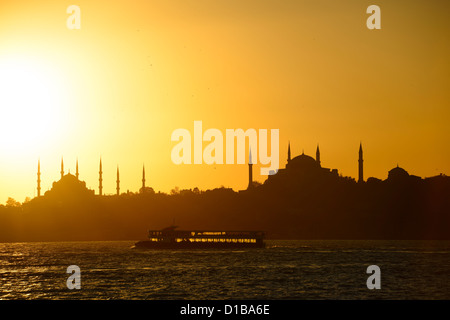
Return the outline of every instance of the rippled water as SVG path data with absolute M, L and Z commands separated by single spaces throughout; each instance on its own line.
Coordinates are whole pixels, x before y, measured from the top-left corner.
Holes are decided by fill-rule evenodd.
M 237 250 L 145 251 L 131 249 L 133 242 L 113 242 L 14 243 L 0 244 L 0 299 L 213 299 L 450 299 L 450 241 L 429 242 L 409 241 L 267 241 L 269 248 Z M 366 284 L 368 266 L 374 264 L 381 268 L 381 290 L 368 290 Z M 78 265 L 81 270 L 81 290 L 69 290 L 65 283 L 70 275 L 65 272 L 69 265 Z

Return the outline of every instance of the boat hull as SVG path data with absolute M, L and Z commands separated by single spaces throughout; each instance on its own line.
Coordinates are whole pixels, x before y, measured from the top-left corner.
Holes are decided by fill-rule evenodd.
M 254 248 L 265 248 L 265 242 L 257 243 L 244 243 L 222 242 L 190 242 L 188 241 L 184 242 L 180 242 L 144 241 L 140 241 L 135 244 L 134 248 L 141 249 L 231 249 Z

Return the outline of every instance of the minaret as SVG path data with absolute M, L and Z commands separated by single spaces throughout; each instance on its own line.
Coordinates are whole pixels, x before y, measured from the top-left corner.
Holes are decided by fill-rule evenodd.
M 117 165 L 117 176 L 116 185 L 117 195 L 120 195 L 120 185 L 119 172 L 119 168 Z
M 102 196 L 102 162 L 100 157 L 99 173 L 99 195 Z
M 317 145 L 316 154 L 316 161 L 319 165 L 319 166 L 321 165 L 320 154 L 319 145 Z
M 246 189 L 251 189 L 253 186 L 252 168 L 253 165 L 252 160 L 252 156 L 251 149 L 250 147 L 249 154 L 249 164 L 248 162 L 249 168 L 249 177 L 248 188 Z
M 78 164 L 78 158 L 76 161 L 76 175 L 77 181 L 79 179 L 79 175 Z
M 62 179 L 64 175 L 64 171 L 63 158 L 61 160 L 61 173 L 60 171 L 61 175 L 61 179 Z
M 145 165 L 143 165 L 143 169 L 142 182 L 142 192 L 145 192 Z
M 360 143 L 359 155 L 359 159 L 358 162 L 359 166 L 358 175 L 359 173 L 358 183 L 360 183 L 364 182 L 363 173 L 363 156 L 362 143 Z
M 289 140 L 288 147 L 288 157 L 287 162 L 289 163 L 291 160 L 291 151 L 290 146 L 290 142 Z
M 41 175 L 40 170 L 40 158 L 38 161 L 37 181 L 37 196 L 40 197 L 40 192 L 41 188 L 40 183 L 41 183 L 40 176 Z

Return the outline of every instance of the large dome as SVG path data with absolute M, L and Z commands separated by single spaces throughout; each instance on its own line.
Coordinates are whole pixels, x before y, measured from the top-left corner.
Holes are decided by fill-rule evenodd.
M 87 189 L 85 182 L 78 179 L 73 175 L 69 173 L 65 175 L 58 181 L 53 183 L 52 189 L 46 192 L 45 195 L 60 197 L 66 197 L 88 195 L 94 195 L 94 191 Z
M 298 156 L 297 156 L 290 160 L 287 166 L 287 168 L 300 169 L 312 169 L 319 168 L 320 166 L 318 162 L 313 158 L 310 156 L 303 154 Z
M 388 172 L 388 179 L 401 179 L 407 177 L 409 177 L 409 173 L 404 169 L 400 167 L 397 165 L 398 166 L 392 169 Z

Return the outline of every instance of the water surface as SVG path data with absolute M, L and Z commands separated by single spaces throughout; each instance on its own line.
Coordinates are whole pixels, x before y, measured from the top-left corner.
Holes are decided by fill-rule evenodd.
M 180 250 L 144 251 L 132 249 L 133 241 L 113 242 L 61 242 L 39 243 L 0 243 L 0 299 L 206 299 L 406 299 L 450 299 L 450 241 L 267 241 L 268 247 L 264 249 L 220 250 Z M 381 268 L 381 290 L 368 290 L 366 284 L 368 266 L 376 264 Z M 81 270 L 81 290 L 69 290 L 65 283 L 70 275 L 65 272 L 69 265 L 78 265 Z

